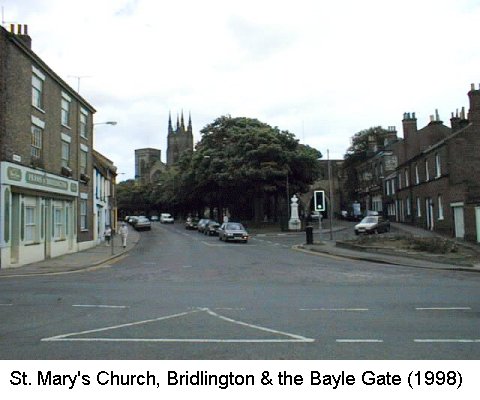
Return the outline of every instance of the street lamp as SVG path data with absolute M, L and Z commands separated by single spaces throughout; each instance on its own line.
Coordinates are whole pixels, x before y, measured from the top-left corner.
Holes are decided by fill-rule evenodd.
M 105 124 L 110 125 L 117 125 L 117 121 L 108 121 L 104 122 L 100 122 L 92 124 L 95 125 L 93 126 Z
M 329 149 L 327 149 L 327 162 L 328 170 L 329 192 L 329 214 L 330 236 L 330 240 L 333 240 L 333 230 L 332 226 L 333 220 L 332 222 L 333 216 L 333 208 L 334 204 L 333 199 L 332 177 L 331 164 L 329 154 Z

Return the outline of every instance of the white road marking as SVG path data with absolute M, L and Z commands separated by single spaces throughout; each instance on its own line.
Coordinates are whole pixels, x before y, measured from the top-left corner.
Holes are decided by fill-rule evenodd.
M 367 308 L 306 308 L 304 309 L 300 309 L 300 311 L 331 311 L 335 312 L 336 311 L 355 312 L 362 312 L 369 311 L 369 309 Z
M 11 303 L 7 303 L 3 304 L 0 304 L 0 306 L 13 306 L 13 304 Z
M 383 343 L 383 340 L 381 339 L 336 339 L 336 342 L 341 343 Z
M 431 310 L 440 311 L 462 310 L 471 310 L 471 307 L 417 307 L 416 310 L 419 311 Z
M 200 310 L 193 310 L 191 311 L 185 312 L 168 316 L 161 317 L 153 319 L 146 320 L 112 326 L 96 329 L 70 333 L 42 339 L 42 341 L 49 341 L 74 340 L 74 338 L 69 338 L 69 337 L 77 335 L 94 333 L 99 332 L 121 328 L 126 327 L 139 325 L 173 318 L 194 313 Z
M 81 304 L 77 304 L 76 305 L 72 305 L 73 307 L 77 307 L 96 308 L 129 308 L 128 306 L 124 306 L 108 305 L 97 305 Z
M 208 309 L 202 309 L 211 315 L 223 320 L 229 322 L 243 326 L 246 326 L 255 329 L 261 330 L 267 332 L 283 335 L 290 337 L 298 341 L 309 342 L 313 342 L 315 339 L 310 339 L 305 337 L 284 332 L 263 327 L 256 325 L 250 324 L 240 321 L 235 320 L 218 314 L 214 312 L 207 308 Z
M 255 325 L 232 319 L 218 314 L 212 311 L 208 308 L 198 308 L 194 310 L 167 316 L 152 319 L 117 325 L 96 329 L 70 333 L 41 339 L 41 341 L 85 341 L 96 342 L 100 341 L 115 342 L 181 342 L 204 343 L 274 343 L 297 342 L 306 343 L 313 342 L 316 340 L 301 336 Z M 231 323 L 246 327 L 287 337 L 287 339 L 202 339 L 194 338 L 190 339 L 160 338 L 104 338 L 100 337 L 84 338 L 72 337 L 75 336 L 89 334 L 133 326 L 175 318 L 199 312 L 205 312 L 212 316 Z
M 241 311 L 245 311 L 245 308 L 236 308 L 222 307 L 218 307 L 214 309 L 217 310 L 226 310 Z
M 480 343 L 480 339 L 415 339 L 414 342 L 419 343 Z
M 314 339 L 309 340 L 299 339 L 194 339 L 196 338 L 188 339 L 179 339 L 157 338 L 159 339 L 152 338 L 146 339 L 148 338 L 70 338 L 66 339 L 58 338 L 59 339 L 51 338 L 46 339 L 42 339 L 42 341 L 72 341 L 95 342 L 145 342 L 186 343 L 293 343 L 298 342 L 300 343 L 313 342 Z

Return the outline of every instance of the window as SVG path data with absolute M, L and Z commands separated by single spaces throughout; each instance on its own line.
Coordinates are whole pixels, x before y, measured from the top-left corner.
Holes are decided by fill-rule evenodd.
M 80 203 L 80 226 L 81 230 L 86 230 L 88 229 L 87 220 L 87 200 L 81 200 Z
M 36 208 L 33 206 L 26 206 L 25 211 L 25 238 L 26 242 L 34 242 L 36 238 Z
M 430 178 L 429 173 L 429 165 L 428 160 L 425 160 L 425 181 L 429 181 Z
M 44 84 L 43 80 L 39 76 L 34 73 L 33 75 L 32 73 L 32 105 L 39 109 L 43 110 L 43 88 Z
M 86 174 L 87 172 L 87 160 L 88 154 L 86 151 L 82 150 L 80 150 L 80 173 L 82 174 Z
M 444 219 L 443 208 L 442 198 L 441 195 L 438 195 L 437 201 L 438 203 L 438 220 L 442 220 Z
M 411 210 L 410 197 L 407 197 L 405 201 L 406 208 L 406 212 L 407 216 L 410 216 L 411 214 Z
M 417 197 L 416 200 L 417 216 L 417 217 L 421 217 L 422 213 L 421 215 L 421 202 L 420 197 Z
M 31 156 L 35 158 L 41 158 L 42 154 L 42 141 L 43 131 L 40 127 L 33 125 L 32 126 L 31 131 L 32 135 L 31 146 Z
M 398 190 L 402 189 L 402 176 L 401 172 L 399 172 L 398 177 Z
M 61 104 L 61 122 L 63 126 L 69 127 L 70 125 L 70 110 L 71 106 L 70 99 L 64 98 L 66 97 L 62 97 Z
M 420 183 L 419 174 L 418 166 L 419 165 L 415 164 L 415 184 L 419 184 Z
M 88 114 L 82 107 L 80 115 L 80 135 L 85 138 L 89 137 L 88 136 L 88 132 L 87 130 L 88 124 Z
M 437 178 L 441 176 L 441 164 L 440 155 L 437 153 L 435 156 L 435 170 L 436 176 Z
M 61 239 L 63 236 L 63 208 L 61 207 L 54 207 L 54 220 L 53 235 L 54 239 Z
M 405 187 L 408 187 L 410 185 L 409 180 L 409 173 L 408 169 L 405 169 Z
M 391 182 L 391 187 L 392 195 L 395 194 L 395 179 L 392 179 Z
M 61 153 L 62 161 L 62 167 L 68 168 L 69 167 L 70 155 L 70 143 L 66 142 L 67 141 L 62 141 L 62 155 Z
M 388 180 L 385 181 L 386 190 L 386 194 L 389 195 L 390 195 L 390 181 Z

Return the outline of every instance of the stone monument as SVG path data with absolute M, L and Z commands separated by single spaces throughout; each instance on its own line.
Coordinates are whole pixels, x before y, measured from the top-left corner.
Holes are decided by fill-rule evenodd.
M 289 230 L 292 230 L 297 231 L 301 230 L 301 222 L 299 218 L 298 209 L 298 199 L 296 195 L 292 195 L 294 196 L 291 199 L 291 217 L 290 217 L 288 226 Z

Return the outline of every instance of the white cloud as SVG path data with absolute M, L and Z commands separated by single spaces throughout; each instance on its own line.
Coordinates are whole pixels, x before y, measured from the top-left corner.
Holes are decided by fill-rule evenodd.
M 117 120 L 118 126 L 97 126 L 95 145 L 97 149 L 113 160 L 126 179 L 134 176 L 134 148 L 159 147 L 165 158 L 168 112 L 191 111 L 196 141 L 200 139 L 198 130 L 221 115 L 248 116 L 293 132 L 301 141 L 316 147 L 324 153 L 329 147 L 331 157 L 342 157 L 354 133 L 376 125 L 400 127 L 403 112 L 416 112 L 421 127 L 438 108 L 442 119 L 448 123 L 450 112 L 468 104 L 466 95 L 471 82 L 479 82 L 478 67 L 480 59 L 477 30 L 480 11 L 478 0 L 406 0 L 402 1 L 368 0 L 321 1 L 307 0 L 288 1 L 154 0 L 85 0 L 81 2 L 64 0 L 2 0 L 5 20 L 28 24 L 34 51 L 75 89 L 80 75 L 80 92 L 97 110 L 96 121 Z

